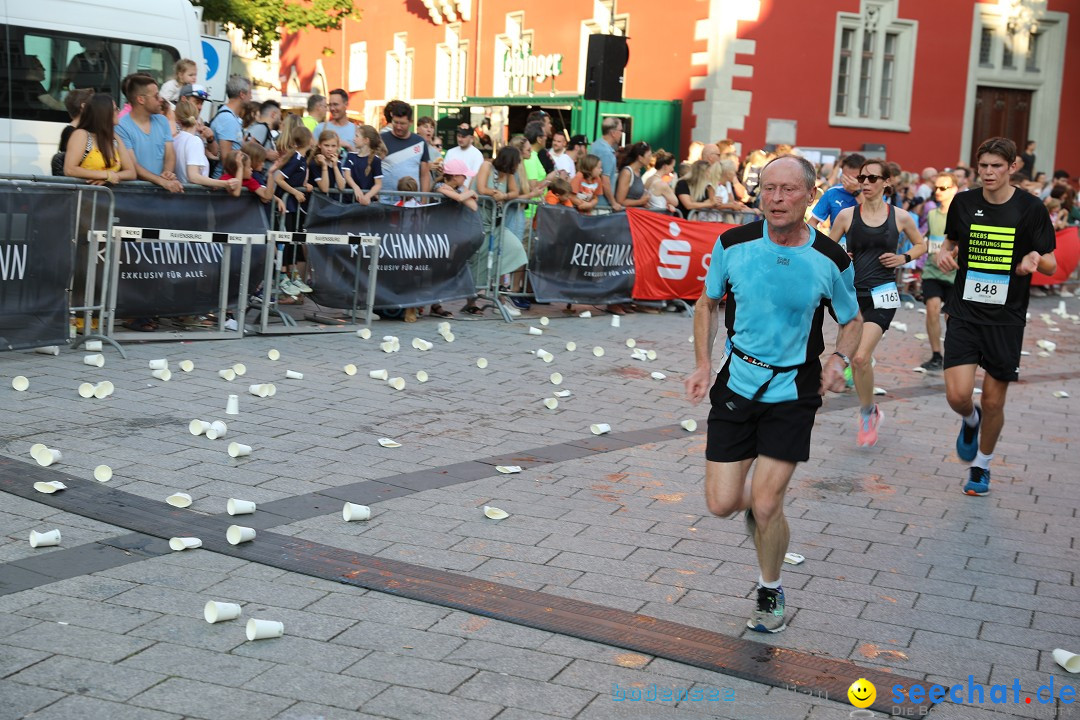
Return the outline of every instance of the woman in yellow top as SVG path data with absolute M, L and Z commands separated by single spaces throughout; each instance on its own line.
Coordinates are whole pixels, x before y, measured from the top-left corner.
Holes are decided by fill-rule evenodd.
M 80 117 L 79 124 L 68 140 L 64 163 L 64 176 L 86 179 L 89 184 L 98 185 L 113 184 L 122 181 L 136 179 L 136 172 L 131 158 L 123 142 L 114 131 L 118 110 L 112 97 L 104 93 L 96 93 L 87 104 Z

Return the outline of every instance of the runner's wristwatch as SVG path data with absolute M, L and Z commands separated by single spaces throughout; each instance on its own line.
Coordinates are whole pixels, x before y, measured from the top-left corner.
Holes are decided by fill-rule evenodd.
M 851 362 L 849 357 L 838 351 L 836 351 L 832 354 L 839 357 L 844 361 L 846 367 L 851 367 Z

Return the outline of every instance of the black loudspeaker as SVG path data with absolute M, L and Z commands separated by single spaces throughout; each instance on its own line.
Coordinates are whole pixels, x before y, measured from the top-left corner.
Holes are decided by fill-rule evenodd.
M 623 98 L 623 82 L 624 70 L 629 60 L 629 52 L 626 36 L 592 34 L 589 37 L 584 98 L 590 100 L 621 102 Z

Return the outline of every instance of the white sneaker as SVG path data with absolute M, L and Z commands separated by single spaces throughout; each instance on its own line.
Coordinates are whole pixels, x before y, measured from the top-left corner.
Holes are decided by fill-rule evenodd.
M 293 278 L 291 281 L 294 286 L 302 293 L 309 293 L 313 291 L 313 288 L 312 288 L 304 282 L 298 278 Z
M 506 303 L 502 303 L 502 306 L 510 317 L 521 317 L 521 311 L 517 308 L 511 305 Z
M 283 293 L 295 297 L 301 293 L 300 289 L 287 277 L 283 276 L 279 281 L 278 288 Z

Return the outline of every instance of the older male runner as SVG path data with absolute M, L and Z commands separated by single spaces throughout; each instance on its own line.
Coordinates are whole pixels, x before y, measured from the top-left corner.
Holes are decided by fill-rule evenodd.
M 815 173 L 813 166 L 801 157 L 787 156 L 770 161 L 761 171 L 759 191 L 765 220 L 729 230 L 718 238 L 694 320 L 696 368 L 685 382 L 688 398 L 696 405 L 712 387 L 706 454 L 705 499 L 710 512 L 723 517 L 747 509 L 747 526 L 755 541 L 760 569 L 756 606 L 747 624 L 754 631 L 775 633 L 785 629 L 785 600 L 780 573 L 790 534 L 783 510 L 786 489 L 797 463 L 808 459 L 815 416 L 825 390 L 843 391 L 843 372 L 858 345 L 862 324 L 854 289 L 852 261 L 841 247 L 803 221 L 814 195 Z M 728 358 L 713 383 L 712 351 L 718 328 L 718 302 L 725 294 Z M 841 326 L 834 351 L 822 368 L 819 358 L 825 347 L 822 332 L 823 315 L 829 305 Z M 757 464 L 749 484 L 748 473 L 756 458 Z

